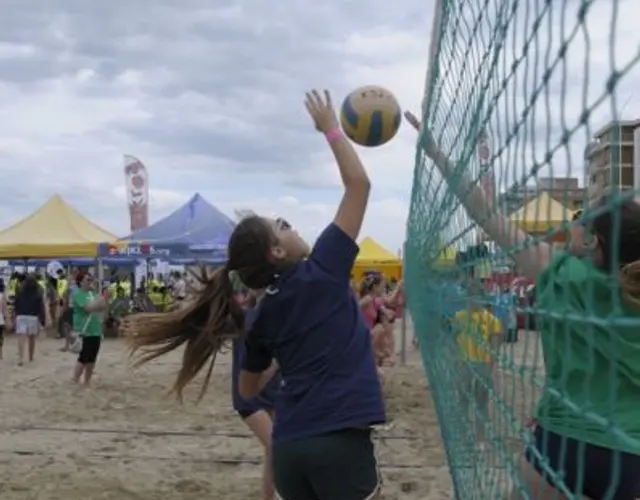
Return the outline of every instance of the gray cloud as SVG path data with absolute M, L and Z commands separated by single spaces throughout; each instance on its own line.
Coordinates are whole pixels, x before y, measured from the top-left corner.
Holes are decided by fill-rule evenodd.
M 166 210 L 197 190 L 215 194 L 226 207 L 256 199 L 262 208 L 285 194 L 303 200 L 309 192 L 308 206 L 295 209 L 311 217 L 326 217 L 335 198 L 322 190 L 336 187 L 335 169 L 323 141 L 315 134 L 302 105 L 304 91 L 315 86 L 332 88 L 337 103 L 353 86 L 372 83 L 389 76 L 385 61 L 404 62 L 403 72 L 414 61 L 415 43 L 409 57 L 395 40 L 421 40 L 420 57 L 426 54 L 431 1 L 409 0 L 399 9 L 382 0 L 313 5 L 297 0 L 281 4 L 259 0 L 224 1 L 114 0 L 105 4 L 78 0 L 5 0 L 0 18 L 0 161 L 4 182 L 0 184 L 1 224 L 25 215 L 55 192 L 60 192 L 82 211 L 117 232 L 126 226 L 124 200 L 118 190 L 122 185 L 122 153 L 137 154 L 149 167 L 158 210 Z M 390 157 L 398 162 L 395 152 L 362 151 L 376 179 L 383 212 L 401 218 L 403 202 L 396 204 L 397 184 L 408 185 L 413 142 L 395 142 L 396 149 L 403 149 L 404 177 L 384 168 Z M 402 219 L 390 224 L 394 240 L 399 238 Z M 423 83 L 418 80 L 411 87 L 418 96 Z M 416 59 L 416 66 L 421 73 L 424 60 Z M 309 225 L 322 228 L 322 222 L 312 220 Z

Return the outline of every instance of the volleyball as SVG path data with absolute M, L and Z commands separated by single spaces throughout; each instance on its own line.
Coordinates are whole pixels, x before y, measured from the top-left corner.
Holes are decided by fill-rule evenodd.
M 345 134 L 353 141 L 359 145 L 371 147 L 379 146 L 388 142 L 396 135 L 401 123 L 401 109 L 395 97 L 390 91 L 378 86 L 365 86 L 355 90 L 346 97 L 341 107 L 340 118 L 341 124 Z

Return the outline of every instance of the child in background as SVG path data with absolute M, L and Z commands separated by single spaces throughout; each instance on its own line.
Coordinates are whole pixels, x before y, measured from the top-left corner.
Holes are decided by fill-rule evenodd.
M 489 422 L 489 404 L 490 390 L 493 386 L 493 381 L 495 362 L 492 351 L 498 348 L 503 339 L 503 330 L 500 321 L 478 302 L 482 296 L 482 287 L 470 287 L 468 308 L 455 313 L 453 327 L 461 358 L 460 369 L 460 396 L 466 412 L 471 414 L 477 439 L 482 448 L 485 440 L 485 422 Z
M 125 295 L 125 291 L 123 287 L 117 287 L 114 297 L 109 302 L 108 314 L 106 324 L 107 329 L 114 332 L 119 335 L 120 326 L 124 317 L 131 312 L 131 300 Z

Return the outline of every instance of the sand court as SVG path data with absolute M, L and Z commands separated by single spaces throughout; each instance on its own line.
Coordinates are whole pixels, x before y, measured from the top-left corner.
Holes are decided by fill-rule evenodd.
M 203 401 L 195 405 L 198 383 L 188 390 L 183 406 L 167 394 L 179 363 L 179 354 L 172 354 L 135 372 L 129 370 L 123 341 L 105 340 L 97 370 L 94 390 L 79 390 L 69 382 L 75 355 L 58 351 L 60 342 L 45 338 L 39 343 L 36 361 L 23 367 L 16 367 L 15 340 L 9 337 L 5 343 L 5 358 L 0 364 L 0 493 L 2 500 L 51 500 L 86 497 L 91 500 L 222 499 L 235 500 L 259 499 L 261 448 L 232 410 L 230 398 L 230 357 L 226 355 L 219 358 L 210 387 Z M 391 426 L 376 433 L 376 441 L 385 482 L 383 499 L 436 500 L 452 498 L 450 479 L 435 412 L 417 354 L 411 352 L 407 366 L 387 369 L 390 376 L 385 388 Z

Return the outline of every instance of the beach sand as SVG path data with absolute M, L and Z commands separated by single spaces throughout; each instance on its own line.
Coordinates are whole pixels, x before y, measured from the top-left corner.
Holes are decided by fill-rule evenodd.
M 207 395 L 198 405 L 193 404 L 200 384 L 193 384 L 183 405 L 167 394 L 179 364 L 179 354 L 172 354 L 135 372 L 129 370 L 123 340 L 105 340 L 98 364 L 94 388 L 88 391 L 79 390 L 69 382 L 76 356 L 58 351 L 60 341 L 45 338 L 39 341 L 36 361 L 23 367 L 16 367 L 15 339 L 9 337 L 5 343 L 5 358 L 0 364 L 0 496 L 4 500 L 59 500 L 73 498 L 93 500 L 219 499 L 232 500 L 259 499 L 261 448 L 230 407 L 230 360 L 228 354 L 219 358 Z M 383 500 L 447 500 L 454 497 L 436 415 L 418 355 L 411 350 L 406 367 L 387 368 L 386 397 L 391 426 L 375 434 L 384 479 Z

